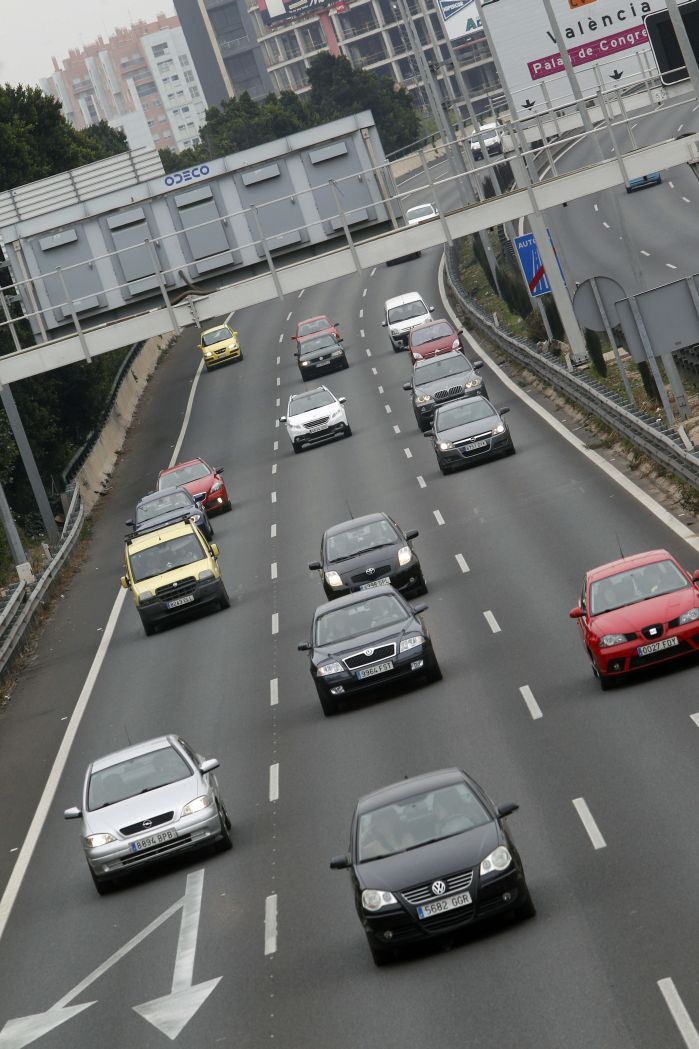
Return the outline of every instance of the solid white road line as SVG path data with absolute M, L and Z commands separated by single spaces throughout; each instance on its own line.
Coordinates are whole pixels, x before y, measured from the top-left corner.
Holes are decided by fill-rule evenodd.
M 421 475 L 418 475 L 417 478 L 418 485 L 422 488 L 426 488 L 426 483 L 424 479 Z
M 271 562 L 271 580 L 277 579 L 278 575 L 278 567 L 277 562 Z
M 404 453 L 407 459 L 411 459 L 413 457 L 412 454 L 411 450 L 408 448 L 404 448 Z
M 272 615 L 272 635 L 277 635 L 279 631 L 279 614 L 275 612 Z
M 391 414 L 392 410 L 390 405 L 386 404 L 387 405 L 384 405 L 386 413 L 389 414 Z
M 455 554 L 455 558 L 463 574 L 467 574 L 470 570 L 468 565 L 464 557 L 461 553 Z
M 277 947 L 277 895 L 274 894 L 267 897 L 265 903 L 265 923 L 264 952 L 265 956 L 276 953 Z
M 276 503 L 277 499 L 277 495 L 276 491 L 272 491 L 271 494 L 271 501 L 273 504 Z
M 277 527 L 276 523 L 271 524 L 270 534 L 270 538 L 272 539 L 276 538 L 277 534 Z
M 585 800 L 582 798 L 575 798 L 572 802 L 595 849 L 600 849 L 606 847 L 606 843 L 594 820 Z
M 279 700 L 278 683 L 278 679 L 273 677 L 270 681 L 270 705 L 274 706 L 278 705 Z
M 542 712 L 529 686 L 525 685 L 526 686 L 520 686 L 519 690 L 526 704 L 533 719 L 538 719 L 543 716 Z
M 433 511 L 433 514 L 438 525 L 442 527 L 445 523 L 444 519 L 440 511 L 438 509 Z
M 485 618 L 493 633 L 501 632 L 501 629 L 498 623 L 493 614 L 490 610 L 486 610 L 483 614 Z
M 395 424 L 394 423 L 393 429 L 395 434 L 397 435 L 401 433 L 401 431 L 399 425 Z
M 699 1034 L 688 1013 L 679 995 L 671 978 L 665 978 L 658 981 L 658 986 L 675 1023 L 683 1039 L 687 1049 L 699 1049 Z
M 269 798 L 270 802 L 276 802 L 279 798 L 279 763 L 275 763 L 270 765 L 269 776 Z

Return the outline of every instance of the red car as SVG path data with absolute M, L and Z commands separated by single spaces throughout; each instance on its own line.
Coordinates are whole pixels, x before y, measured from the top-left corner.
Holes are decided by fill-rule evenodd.
M 184 487 L 195 500 L 199 501 L 208 514 L 230 511 L 232 506 L 222 475 L 224 469 L 212 467 L 201 458 L 195 458 L 161 471 L 158 476 L 158 490 L 171 487 Z
M 610 688 L 615 681 L 626 673 L 699 650 L 699 569 L 690 576 L 667 551 L 661 549 L 628 556 L 587 572 L 579 604 L 569 612 L 570 617 L 578 620 L 583 643 L 592 663 L 592 668 L 603 690 Z
M 416 326 L 410 331 L 408 347 L 413 363 L 417 361 L 430 358 L 454 350 L 464 351 L 460 336 L 462 329 L 456 330 L 448 320 L 442 319 L 432 319 Z
M 310 317 L 298 322 L 295 333 L 291 337 L 293 341 L 297 341 L 307 336 L 315 334 L 330 332 L 338 343 L 342 339 L 337 326 L 340 322 L 332 322 L 325 314 L 320 316 Z

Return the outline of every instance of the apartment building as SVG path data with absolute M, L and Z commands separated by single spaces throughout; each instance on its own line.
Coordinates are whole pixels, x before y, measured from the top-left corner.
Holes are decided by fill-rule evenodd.
M 206 100 L 183 30 L 176 16 L 159 15 L 155 20 L 138 22 L 127 28 L 118 28 L 106 41 L 101 37 L 83 48 L 71 50 L 61 63 L 54 57 L 52 75 L 41 81 L 42 90 L 60 100 L 66 118 L 78 129 L 105 120 L 113 127 L 124 129 L 131 149 L 146 145 L 177 151 L 199 143 L 199 129 L 205 120 Z

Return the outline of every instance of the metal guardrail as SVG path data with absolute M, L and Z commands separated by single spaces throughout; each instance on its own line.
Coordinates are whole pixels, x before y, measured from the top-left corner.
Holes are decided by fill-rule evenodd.
M 493 319 L 466 291 L 460 279 L 458 263 L 458 249 L 454 245 L 445 247 L 445 267 L 449 283 L 461 304 L 479 329 L 510 356 L 517 360 L 529 370 L 635 445 L 650 458 L 688 484 L 699 487 L 699 454 L 695 451 L 687 451 L 678 433 L 665 427 L 652 416 L 629 405 L 590 376 L 572 373 L 551 353 L 539 350 L 533 342 L 516 336 L 505 328 L 497 326 Z
M 18 585 L 0 613 L 0 679 L 18 648 L 35 614 L 45 601 L 52 584 L 71 553 L 79 537 L 85 518 L 85 513 L 77 485 L 73 492 L 61 538 L 59 547 L 32 588 L 23 581 Z

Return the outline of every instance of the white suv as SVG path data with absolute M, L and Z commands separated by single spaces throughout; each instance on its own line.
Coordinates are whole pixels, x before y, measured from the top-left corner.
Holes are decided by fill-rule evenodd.
M 312 390 L 290 396 L 286 415 L 279 420 L 285 424 L 295 454 L 301 452 L 305 448 L 336 437 L 349 437 L 352 433 L 344 407 L 345 397 L 336 398 L 332 392 L 323 385 Z
M 410 331 L 418 325 L 430 320 L 430 315 L 436 307 L 426 305 L 421 295 L 416 292 L 411 292 L 385 301 L 385 318 L 381 325 L 388 327 L 390 338 L 394 351 L 407 350 Z

